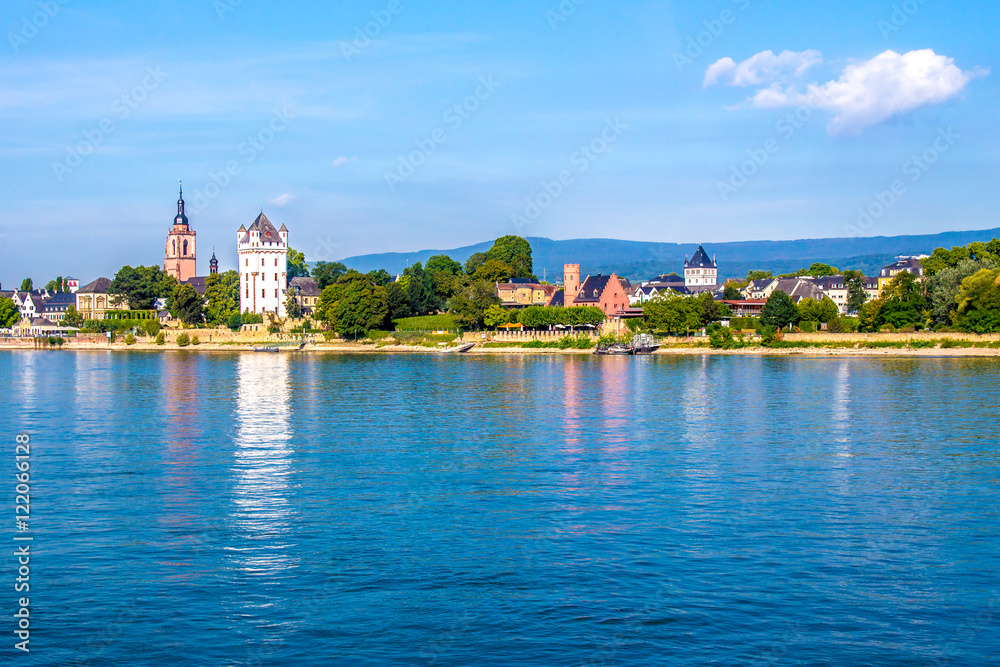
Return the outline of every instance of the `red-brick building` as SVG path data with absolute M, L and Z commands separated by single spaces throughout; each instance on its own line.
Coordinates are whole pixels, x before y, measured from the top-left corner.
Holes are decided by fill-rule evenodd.
M 564 306 L 570 307 L 594 306 L 602 309 L 606 317 L 610 318 L 620 311 L 629 307 L 629 300 L 627 291 L 630 287 L 627 282 L 613 274 L 609 276 L 600 275 L 587 277 L 581 284 L 580 277 L 580 265 L 568 264 L 564 266 Z

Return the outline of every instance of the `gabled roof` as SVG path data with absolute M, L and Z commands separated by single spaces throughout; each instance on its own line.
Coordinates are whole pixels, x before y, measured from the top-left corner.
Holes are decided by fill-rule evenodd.
M 55 294 L 44 302 L 47 307 L 55 307 L 67 305 L 75 305 L 76 301 L 76 295 L 68 292 L 63 292 Z
M 204 296 L 207 290 L 207 284 L 206 286 L 207 277 L 192 277 L 182 283 L 191 285 L 200 296 Z
M 281 243 L 282 241 L 279 231 L 274 226 L 265 215 L 262 211 L 259 216 L 247 231 L 247 235 L 241 243 L 245 243 L 249 242 L 249 232 L 259 232 L 260 236 L 260 241 L 264 243 Z M 283 224 L 282 229 L 287 231 Z
M 717 268 L 716 262 L 710 259 L 704 249 L 700 244 L 691 259 L 685 262 L 685 268 Z
M 554 292 L 551 298 L 547 304 L 549 306 L 565 306 L 565 294 L 564 290 L 558 290 Z
M 584 282 L 579 291 L 574 303 L 589 302 L 598 302 L 600 297 L 605 291 L 612 276 L 596 275 L 598 276 L 589 276 Z
M 80 288 L 77 293 L 88 293 L 107 294 L 112 280 L 102 277 Z
M 922 275 L 923 270 L 921 260 L 915 257 L 903 257 L 894 263 L 883 268 L 881 274 L 884 277 L 889 277 L 893 271 L 898 272 L 905 270 L 915 275 Z
M 291 280 L 290 283 L 291 288 L 296 290 L 300 296 L 312 297 L 313 296 L 321 296 L 322 292 L 319 288 L 314 278 L 310 277 L 296 277 Z

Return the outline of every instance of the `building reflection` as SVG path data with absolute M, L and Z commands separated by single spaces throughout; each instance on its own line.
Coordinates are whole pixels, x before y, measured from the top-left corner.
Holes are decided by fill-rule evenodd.
M 289 355 L 244 354 L 239 357 L 237 369 L 238 381 L 236 420 L 237 428 L 233 461 L 231 469 L 233 508 L 230 513 L 232 548 L 238 568 L 250 576 L 272 576 L 292 566 L 291 533 L 292 506 L 288 496 L 293 451 L 291 447 Z

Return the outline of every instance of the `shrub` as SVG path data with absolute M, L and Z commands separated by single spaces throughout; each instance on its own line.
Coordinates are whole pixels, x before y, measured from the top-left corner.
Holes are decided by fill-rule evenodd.
M 250 312 L 241 314 L 241 320 L 242 324 L 263 324 L 263 316 L 259 314 L 255 313 L 248 313 Z
M 323 334 L 324 340 L 328 342 L 336 340 L 339 336 L 333 331 L 325 331 Z
M 127 334 L 124 340 L 125 344 L 129 346 L 136 344 L 136 340 L 135 336 L 131 333 L 130 333 L 128 334 Z
M 747 317 L 735 317 L 730 319 L 730 328 L 734 330 L 756 330 L 760 325 L 761 327 L 759 318 Z
M 809 321 L 802 321 L 798 325 L 801 332 L 806 333 L 815 333 L 818 327 L 817 322 Z
M 176 342 L 179 347 L 187 347 L 190 343 L 190 339 L 187 333 L 182 333 L 177 337 Z
M 761 334 L 761 344 L 765 347 L 774 347 L 776 343 L 783 341 L 783 331 L 773 326 L 766 326 Z
M 160 333 L 162 326 L 158 320 L 149 320 L 145 323 L 144 328 L 149 336 L 154 337 Z
M 165 344 L 165 336 L 163 332 L 162 331 L 157 334 L 155 341 L 157 345 L 162 346 Z
M 196 346 L 201 344 L 201 342 L 198 336 L 196 335 L 195 335 L 191 337 L 191 344 Z

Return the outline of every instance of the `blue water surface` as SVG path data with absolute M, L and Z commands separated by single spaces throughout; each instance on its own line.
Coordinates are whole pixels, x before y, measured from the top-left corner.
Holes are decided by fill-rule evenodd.
M 14 536 L 14 437 L 31 434 L 31 653 L 14 650 L 17 566 L 12 549 L 4 549 L 0 609 L 6 609 L 0 663 L 16 665 L 1000 665 L 999 360 L 945 358 L 674 357 L 508 356 L 503 357 L 270 355 L 172 352 L 123 353 L 0 352 L 0 400 L 6 421 L 8 545 Z

